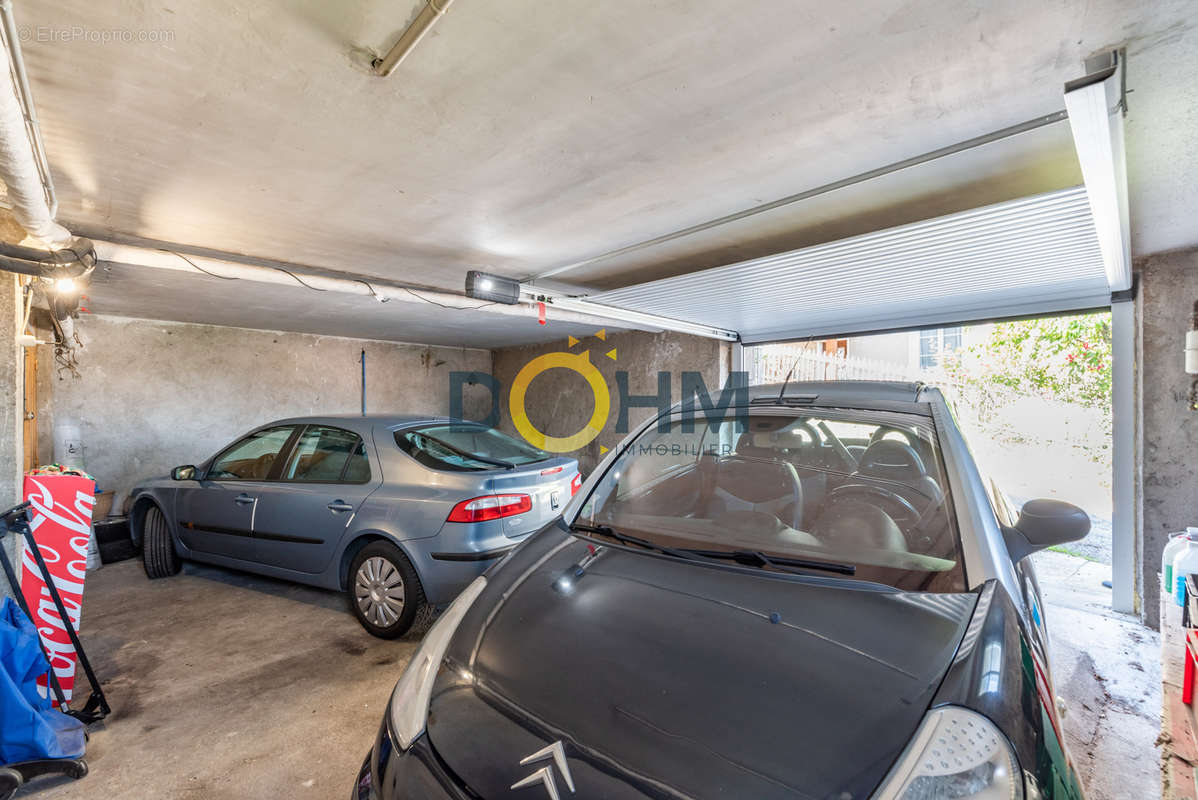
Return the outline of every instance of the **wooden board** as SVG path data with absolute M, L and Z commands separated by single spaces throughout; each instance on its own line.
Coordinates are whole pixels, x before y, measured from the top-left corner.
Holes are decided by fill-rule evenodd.
M 24 449 L 23 470 L 27 472 L 38 465 L 37 384 L 37 361 L 36 348 L 27 346 L 24 350 L 24 408 L 23 437 Z

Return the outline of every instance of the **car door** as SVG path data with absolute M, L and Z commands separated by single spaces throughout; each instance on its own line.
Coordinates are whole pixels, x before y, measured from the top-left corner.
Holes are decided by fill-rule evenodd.
M 301 431 L 277 480 L 260 493 L 254 524 L 255 558 L 263 564 L 309 574 L 321 573 L 328 564 L 356 511 L 382 480 L 378 470 L 372 467 L 369 449 L 359 434 L 339 427 L 313 424 Z
M 198 554 L 216 555 L 246 561 L 255 561 L 252 533 L 256 502 L 272 474 L 280 467 L 279 458 L 296 432 L 296 425 L 285 425 L 265 428 L 254 432 L 234 443 L 216 456 L 198 480 L 178 490 L 176 512 L 179 535 L 184 545 Z

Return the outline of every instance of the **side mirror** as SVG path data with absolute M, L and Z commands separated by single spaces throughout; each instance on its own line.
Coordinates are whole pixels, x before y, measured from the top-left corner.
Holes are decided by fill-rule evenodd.
M 1024 504 L 1014 528 L 1003 528 L 1005 541 L 1013 561 L 1018 561 L 1030 554 L 1047 548 L 1082 539 L 1087 535 L 1090 529 L 1090 520 L 1088 514 L 1077 506 L 1056 499 L 1034 499 Z
M 194 465 L 186 465 L 174 468 L 170 474 L 172 479 L 177 481 L 188 480 L 192 480 L 196 479 L 197 469 Z

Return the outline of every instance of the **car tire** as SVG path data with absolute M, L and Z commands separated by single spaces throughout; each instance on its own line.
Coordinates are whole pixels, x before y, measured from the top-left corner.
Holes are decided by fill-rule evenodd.
M 427 615 L 427 604 L 422 586 L 414 568 L 404 554 L 394 545 L 385 541 L 375 541 L 362 548 L 351 562 L 346 593 L 351 610 L 365 629 L 374 636 L 386 639 L 398 638 L 408 632 L 418 620 L 423 620 Z
M 181 568 L 181 561 L 175 548 L 172 536 L 165 516 L 156 505 L 151 505 L 144 514 L 142 524 L 142 551 L 144 571 L 149 579 L 169 577 L 178 573 Z

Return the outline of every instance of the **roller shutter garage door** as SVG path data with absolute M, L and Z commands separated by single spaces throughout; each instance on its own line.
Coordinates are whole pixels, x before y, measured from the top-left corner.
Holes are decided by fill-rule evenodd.
M 1110 289 L 1085 187 L 1081 185 L 748 261 L 590 295 L 585 301 L 735 330 L 744 344 L 937 325 L 975 320 L 1072 311 L 1110 305 Z

